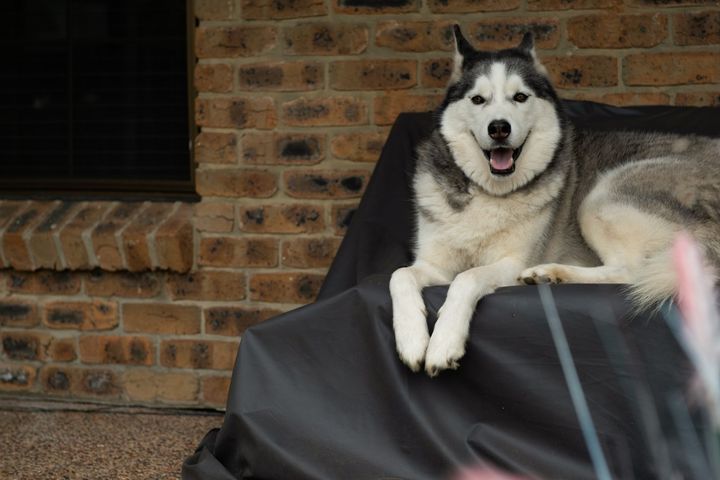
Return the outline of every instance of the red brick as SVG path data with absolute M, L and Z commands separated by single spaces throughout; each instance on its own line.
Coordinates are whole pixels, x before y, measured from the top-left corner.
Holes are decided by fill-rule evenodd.
M 392 124 L 400 113 L 405 112 L 425 112 L 434 110 L 439 106 L 443 99 L 443 95 L 433 94 L 409 94 L 404 93 L 400 94 L 381 95 L 374 99 L 374 123 L 377 125 L 388 125 Z
M 378 159 L 386 141 L 388 133 L 387 131 L 364 131 L 362 132 L 342 133 L 333 137 L 331 144 L 331 152 L 334 157 L 339 159 L 363 162 L 376 162 Z
M 8 274 L 8 290 L 11 292 L 36 295 L 66 295 L 79 293 L 81 288 L 81 276 L 67 271 L 60 271 L 43 270 L 35 272 L 12 272 Z
M 720 91 L 716 91 L 712 92 L 680 92 L 675 95 L 675 105 L 700 106 L 720 106 Z
M 622 0 L 544 0 L 528 0 L 527 8 L 531 11 L 552 10 L 568 10 L 607 9 L 620 5 Z
M 327 14 L 327 9 L 323 0 L 242 0 L 242 18 L 248 20 L 276 20 L 317 16 L 321 16 Z
M 486 50 L 493 50 L 518 46 L 526 32 L 533 32 L 535 46 L 539 48 L 555 48 L 558 44 L 560 37 L 560 31 L 559 20 L 551 18 L 493 18 L 472 23 L 466 30 L 466 37 L 477 49 Z
M 44 366 L 40 373 L 41 378 L 40 382 L 44 391 L 49 394 L 54 396 L 61 395 L 69 395 L 72 390 L 77 390 L 80 380 L 81 370 L 77 368 L 65 366 Z
M 170 203 L 149 203 L 144 208 L 135 218 L 123 231 L 121 237 L 121 242 L 125 257 L 126 267 L 130 272 L 139 272 L 151 269 L 154 267 L 150 251 L 151 237 L 152 232 L 173 212 L 174 205 Z
M 322 134 L 307 133 L 245 132 L 241 139 L 241 154 L 243 162 L 247 164 L 276 165 L 307 165 L 316 164 L 324 160 L 326 136 Z
M 306 23 L 288 27 L 284 31 L 284 53 L 292 55 L 349 55 L 362 53 L 366 50 L 369 40 L 369 31 L 367 25 L 339 23 L 329 23 Z
M 158 296 L 161 292 L 162 280 L 158 274 L 150 272 L 135 273 L 121 272 L 112 273 L 96 270 L 84 276 L 85 291 L 89 296 L 108 297 L 143 298 L 150 298 Z
M 299 98 L 282 104 L 282 119 L 285 125 L 292 126 L 342 126 L 367 124 L 368 118 L 368 111 L 367 104 L 361 99 L 353 97 L 321 97 L 319 98 Z
M 201 92 L 226 93 L 232 91 L 233 87 L 233 78 L 232 67 L 227 64 L 196 64 L 194 74 L 194 84 L 196 89 Z
M 150 303 L 131 303 L 123 305 L 123 323 L 124 331 L 130 333 L 177 334 L 200 334 L 200 310 L 196 306 Z
M 237 144 L 236 135 L 232 133 L 209 132 L 203 131 L 195 138 L 195 154 L 194 158 L 197 163 L 220 164 L 233 164 L 237 162 Z
M 58 205 L 58 202 L 31 202 L 25 209 L 18 211 L 13 220 L 9 223 L 5 229 L 2 241 L 2 246 L 5 259 L 8 264 L 13 268 L 17 270 L 33 270 L 35 267 L 26 241 L 24 237 L 38 225 L 48 214 L 53 209 Z
M 357 203 L 353 203 L 349 204 L 333 204 L 331 215 L 333 228 L 336 235 L 343 235 L 346 233 L 352 219 L 357 209 Z
M 420 8 L 420 0 L 397 0 L 387 1 L 379 0 L 372 2 L 365 0 L 334 0 L 334 8 L 336 12 L 351 14 L 390 14 L 395 13 L 418 12 Z
M 194 0 L 195 15 L 198 19 L 205 20 L 226 20 L 232 18 L 234 11 L 234 2 L 231 0 Z
M 91 234 L 92 243 L 97 263 L 102 269 L 110 271 L 120 270 L 126 268 L 121 252 L 121 247 L 116 236 L 117 232 L 122 230 L 140 210 L 142 205 L 136 202 L 134 203 L 121 203 L 115 206 L 101 222 L 96 225 Z
M 211 307 L 204 310 L 205 324 L 205 333 L 209 335 L 220 335 L 237 337 L 243 334 L 246 329 L 250 327 L 282 313 L 281 310 L 266 308 L 240 307 Z
M 361 196 L 371 173 L 366 170 L 327 170 L 295 169 L 284 172 L 285 191 L 290 197 L 320 199 L 351 198 Z
M 238 347 L 238 342 L 213 341 L 205 340 L 163 340 L 160 347 L 160 361 L 163 366 L 174 368 L 211 369 L 218 370 L 232 370 Z
M 44 313 L 44 324 L 50 328 L 57 329 L 100 330 L 109 330 L 115 328 L 118 324 L 117 302 L 99 300 L 95 300 L 90 302 L 74 301 L 76 302 L 50 302 L 45 304 Z
M 194 223 L 195 227 L 198 231 L 224 233 L 234 230 L 234 204 L 232 203 L 205 201 L 194 205 Z
M 0 299 L 0 327 L 33 327 L 38 325 L 40 321 L 36 304 L 22 300 L 11 298 Z
M 642 15 L 619 15 L 615 14 L 597 15 L 586 15 L 570 18 L 567 23 L 568 37 L 571 42 L 582 48 L 625 48 L 638 47 L 647 48 L 660 44 L 667 36 L 668 32 L 666 15 L 656 14 Z
M 2 347 L 5 357 L 12 360 L 25 360 L 36 361 L 45 359 L 45 351 L 51 340 L 50 335 L 34 332 L 8 332 L 2 333 Z
M 241 197 L 266 198 L 272 196 L 277 190 L 277 180 L 275 174 L 262 170 L 238 169 L 215 169 L 211 170 L 201 170 L 196 173 L 196 188 L 198 193 L 203 196 Z
M 476 12 L 513 10 L 519 7 L 521 0 L 509 0 L 505 1 L 489 0 L 428 0 L 428 6 L 433 13 L 467 13 Z
M 452 26 L 454 22 L 450 21 L 402 21 L 392 20 L 379 23 L 376 28 L 375 42 L 377 46 L 389 48 L 396 51 L 423 52 L 440 50 L 449 51 L 454 48 Z
M 99 335 L 91 336 L 86 335 L 79 338 L 79 345 L 80 359 L 83 363 L 96 364 L 152 365 L 154 361 L 154 347 L 153 342 L 149 337 L 135 336 L 103 336 Z
M 293 272 L 277 272 L 273 273 L 256 274 L 251 277 L 250 284 L 250 298 L 254 301 L 305 304 L 314 301 L 318 293 L 324 279 L 324 275 Z
M 614 86 L 618 84 L 618 63 L 617 58 L 606 56 L 594 56 L 544 57 L 542 62 L 548 70 L 551 79 L 557 88 L 570 88 L 603 87 Z
M 279 61 L 268 61 L 241 65 L 238 70 L 238 89 L 249 91 L 269 91 L 284 92 L 317 90 L 324 87 L 324 66 L 318 62 L 298 61 L 293 62 Z
M 277 31 L 276 27 L 264 26 L 234 25 L 232 26 L 217 26 L 209 27 L 201 26 L 195 29 L 195 50 L 198 58 L 214 58 L 245 57 L 261 55 L 274 47 L 277 39 Z
M 697 45 L 720 44 L 720 10 L 678 14 L 673 17 L 674 27 L 674 40 L 676 45 Z
M 77 357 L 76 338 L 53 338 L 50 344 L 47 348 L 47 355 L 52 361 L 59 362 L 69 362 L 74 361 Z
M 73 202 L 62 202 L 58 204 L 32 232 L 28 242 L 34 261 L 35 268 L 41 268 L 62 269 L 63 265 L 55 243 L 54 235 L 60 228 L 76 211 L 77 203 Z
M 254 205 L 249 207 L 239 206 L 239 229 L 244 232 L 257 233 L 282 233 L 286 234 L 311 233 L 322 231 L 325 227 L 324 217 L 325 211 L 323 205 L 293 204 L 286 204 L 282 205 Z
M 12 221 L 21 210 L 27 206 L 28 202 L 14 201 L 0 201 L 0 245 L 1 247 L 3 231 L 8 224 Z M 0 253 L 0 268 L 5 268 L 9 266 L 4 259 L 2 253 Z
M 435 58 L 422 61 L 421 69 L 420 85 L 423 87 L 436 88 L 445 88 L 449 81 L 453 67 L 452 59 L 448 58 Z
M 226 403 L 231 381 L 231 377 L 223 376 L 212 376 L 210 377 L 204 377 L 202 380 L 203 399 L 206 404 L 214 406 L 224 406 Z
M 624 60 L 623 69 L 623 74 L 626 85 L 649 85 L 653 86 L 664 85 L 705 84 L 720 83 L 720 52 L 667 52 L 665 53 L 648 53 L 628 55 Z
M 88 250 L 83 238 L 82 234 L 90 229 L 97 224 L 110 208 L 111 204 L 107 202 L 94 202 L 83 205 L 73 219 L 68 222 L 62 229 L 59 235 L 61 244 L 63 249 L 63 253 L 67 267 L 71 269 L 88 269 L 93 266 L 88 255 Z
M 417 61 L 410 60 L 393 59 L 389 60 L 373 59 L 336 61 L 330 65 L 330 80 L 332 88 L 338 90 L 383 90 L 411 88 L 416 85 Z
M 230 301 L 245 299 L 246 292 L 246 281 L 244 272 L 210 271 L 200 271 L 187 274 L 174 274 L 168 275 L 167 284 L 169 295 L 172 300 L 194 300 L 211 301 L 215 300 Z
M 157 372 L 152 370 L 138 369 L 133 369 L 123 373 L 123 384 L 127 395 L 130 400 L 139 402 L 184 403 L 195 402 L 198 395 L 198 379 L 193 373 L 167 372 Z
M 179 272 L 188 272 L 192 267 L 195 254 L 194 247 L 194 229 L 192 223 L 193 208 L 191 204 L 183 203 L 157 230 L 154 235 L 155 251 L 159 268 Z
M 274 100 L 269 97 L 242 98 L 238 97 L 226 98 L 196 98 L 196 121 L 199 126 L 204 127 L 273 129 L 277 122 Z
M 29 365 L 25 365 L 8 363 L 0 363 L 0 391 L 11 391 L 30 390 L 34 385 L 37 373 L 37 369 Z
M 283 243 L 282 254 L 282 262 L 283 266 L 299 268 L 324 268 L 330 266 L 340 245 L 341 240 L 337 238 L 297 238 L 292 240 L 288 240 Z
M 207 237 L 201 239 L 198 264 L 205 266 L 237 268 L 244 267 L 272 267 L 277 266 L 278 258 L 278 248 L 276 240 L 267 238 L 227 237 Z

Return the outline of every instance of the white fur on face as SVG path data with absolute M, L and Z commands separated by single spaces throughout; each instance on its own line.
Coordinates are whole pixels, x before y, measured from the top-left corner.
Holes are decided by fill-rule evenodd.
M 520 76 L 514 73 L 508 74 L 505 64 L 499 62 L 492 64 L 488 75 L 479 76 L 464 98 L 450 104 L 442 114 L 441 132 L 448 142 L 456 162 L 467 175 L 489 193 L 496 195 L 504 195 L 524 185 L 545 169 L 551 160 L 561 136 L 559 121 L 553 105 L 548 101 L 536 97 Z M 488 125 L 494 120 L 506 120 L 511 126 L 511 133 L 506 143 L 511 148 L 515 149 L 524 144 L 522 153 L 517 159 L 514 173 L 506 176 L 493 175 L 482 149 L 488 150 L 498 145 L 488 135 Z M 512 101 L 515 93 L 524 93 L 530 96 L 525 103 Z M 478 94 L 486 100 L 484 104 L 476 105 L 469 99 Z

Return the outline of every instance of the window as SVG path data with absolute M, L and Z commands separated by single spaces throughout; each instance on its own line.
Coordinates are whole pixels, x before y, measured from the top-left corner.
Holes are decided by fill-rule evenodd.
M 191 117 L 190 52 L 191 9 L 187 0 L 3 0 L 0 4 L 2 59 L 0 73 L 0 194 L 50 195 L 71 192 L 94 195 L 184 196 L 193 192 L 190 140 L 195 132 Z

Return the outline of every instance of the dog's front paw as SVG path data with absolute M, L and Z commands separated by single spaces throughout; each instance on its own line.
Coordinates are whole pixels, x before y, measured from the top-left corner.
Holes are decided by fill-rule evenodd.
M 393 320 L 397 352 L 402 362 L 406 364 L 410 369 L 416 372 L 420 370 L 424 359 L 429 340 L 429 336 L 427 328 L 424 305 L 422 309 L 418 307 L 401 303 L 395 310 Z
M 559 265 L 555 264 L 545 264 L 543 265 L 538 265 L 524 270 L 520 275 L 518 279 L 519 283 L 523 283 L 529 285 L 551 283 L 562 283 L 564 276 Z
M 444 306 L 440 314 L 434 330 L 429 342 L 425 356 L 425 370 L 428 375 L 432 377 L 436 376 L 440 371 L 448 369 L 456 369 L 459 365 L 459 360 L 465 355 L 465 346 L 467 339 L 467 328 L 464 327 L 468 322 L 459 321 L 458 316 L 470 316 L 470 313 L 464 315 L 458 312 L 443 315 Z

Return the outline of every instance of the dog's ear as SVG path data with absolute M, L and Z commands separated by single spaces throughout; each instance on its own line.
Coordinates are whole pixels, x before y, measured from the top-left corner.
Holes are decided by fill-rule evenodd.
M 523 37 L 522 41 L 517 48 L 522 51 L 528 54 L 533 60 L 535 68 L 543 75 L 548 76 L 548 72 L 544 65 L 540 62 L 537 56 L 534 45 L 534 35 L 530 32 L 526 32 Z
M 450 84 L 454 83 L 460 79 L 462 73 L 462 69 L 465 58 L 477 52 L 465 38 L 462 33 L 459 25 L 455 24 L 453 27 L 453 32 L 455 47 L 453 63 L 453 70 L 450 79 Z

